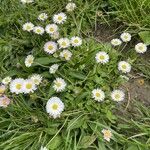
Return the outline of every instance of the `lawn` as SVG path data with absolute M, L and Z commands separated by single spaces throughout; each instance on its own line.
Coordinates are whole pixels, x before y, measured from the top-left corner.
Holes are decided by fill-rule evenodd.
M 116 0 L 78 0 L 74 1 L 60 0 L 0 0 L 0 104 L 0 150 L 150 150 L 150 60 L 149 62 L 150 55 L 150 0 L 126 0 L 122 1 Z

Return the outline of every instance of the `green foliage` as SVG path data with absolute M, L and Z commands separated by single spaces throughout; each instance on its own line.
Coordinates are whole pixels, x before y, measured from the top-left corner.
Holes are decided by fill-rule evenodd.
M 113 112 L 121 105 L 112 103 L 109 95 L 111 90 L 120 86 L 124 80 L 120 79 L 120 75 L 117 68 L 117 61 L 128 58 L 132 64 L 137 58 L 134 52 L 125 55 L 112 48 L 110 44 L 99 43 L 90 38 L 84 37 L 83 44 L 80 48 L 69 49 L 73 54 L 73 58 L 66 63 L 63 59 L 58 58 L 58 52 L 54 56 L 50 56 L 43 52 L 43 44 L 51 38 L 47 35 L 40 36 L 22 31 L 22 26 L 25 22 L 30 21 L 38 25 L 44 26 L 52 21 L 50 17 L 45 23 L 37 20 L 37 16 L 44 11 L 50 16 L 57 12 L 64 11 L 65 1 L 61 0 L 38 0 L 34 3 L 29 5 L 22 5 L 19 0 L 0 0 L 0 28 L 0 70 L 1 78 L 6 76 L 26 78 L 34 73 L 40 73 L 45 79 L 36 92 L 29 95 L 16 95 L 6 91 L 12 102 L 6 109 L 0 108 L 0 149 L 5 150 L 35 150 L 40 149 L 41 145 L 53 150 L 81 150 L 85 149 L 110 150 L 148 150 L 150 147 L 150 133 L 149 122 L 150 112 L 148 108 L 140 104 L 134 107 L 139 108 L 140 114 L 135 118 L 129 118 L 125 116 L 121 116 Z M 68 14 L 68 22 L 61 27 L 61 35 L 66 36 L 69 38 L 75 35 L 81 35 L 91 30 L 98 20 L 97 15 L 97 11 L 101 11 L 105 13 L 107 7 L 111 5 L 110 9 L 115 9 L 117 17 L 131 24 L 137 24 L 138 27 L 149 27 L 148 21 L 150 20 L 148 15 L 144 15 L 148 12 L 148 1 L 144 1 L 141 6 L 141 1 L 111 1 L 108 3 L 104 1 L 90 0 L 83 1 L 79 0 L 76 3 L 78 7 L 74 13 Z M 60 96 L 65 105 L 65 110 L 59 119 L 53 119 L 49 117 L 45 110 L 45 106 L 48 99 L 54 95 Z M 68 85 L 66 91 L 60 94 L 55 93 L 52 87 L 52 82 L 57 77 L 61 77 L 65 79 Z M 101 103 L 97 103 L 91 99 L 91 90 L 97 87 L 101 87 L 106 93 L 106 100 Z M 105 51 L 109 54 L 111 61 L 106 66 L 95 63 L 95 54 L 101 50 Z M 112 130 L 113 136 L 110 142 L 104 141 L 101 131 L 104 127 Z M 29 54 L 35 55 L 35 61 L 32 67 L 28 68 L 24 66 L 24 59 Z M 49 66 L 56 62 L 61 66 L 54 76 L 49 73 Z M 135 66 L 143 71 L 149 80 L 149 64 L 141 68 L 140 63 Z M 148 32 L 141 32 L 140 36 L 144 42 L 149 43 Z M 104 15 L 99 21 L 106 21 Z M 139 12 L 139 5 L 141 9 Z
M 125 22 L 127 26 L 133 26 L 139 29 L 146 28 L 148 29 L 150 27 L 149 24 L 150 20 L 150 16 L 147 14 L 150 14 L 150 1 L 148 0 L 122 0 L 124 1 L 116 0 L 109 0 L 110 6 L 112 9 L 112 14 L 113 14 L 118 18 L 119 18 L 121 22 Z

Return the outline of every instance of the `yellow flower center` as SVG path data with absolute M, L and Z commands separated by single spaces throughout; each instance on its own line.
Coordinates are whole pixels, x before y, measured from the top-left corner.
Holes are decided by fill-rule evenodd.
M 32 88 L 32 84 L 31 83 L 27 83 L 26 86 L 27 89 L 31 89 Z
M 111 136 L 111 132 L 108 130 L 107 129 L 104 133 L 104 135 L 106 138 L 110 138 Z
M 0 94 L 3 94 L 5 90 L 5 88 L 0 87 Z
M 100 60 L 104 60 L 106 58 L 102 55 L 100 56 L 99 57 Z
M 143 46 L 139 46 L 139 50 L 143 50 Z
M 58 19 L 60 22 L 62 20 L 62 16 L 59 16 Z
M 68 58 L 68 54 L 66 53 L 64 53 L 65 60 L 66 59 Z
M 74 43 L 78 43 L 79 42 L 77 38 L 76 40 L 75 38 Z
M 53 32 L 54 30 L 55 29 L 51 27 L 49 30 L 49 31 Z
M 37 32 L 40 33 L 42 31 L 39 29 L 37 29 Z
M 120 97 L 119 93 L 118 95 L 117 93 L 115 96 L 116 99 L 119 99 Z
M 60 82 L 56 82 L 55 84 L 58 88 L 59 86 L 60 88 L 61 84 Z
M 58 104 L 53 104 L 52 107 L 52 109 L 57 110 L 58 108 Z
M 20 90 L 22 86 L 19 82 L 17 85 L 16 83 L 16 89 Z
M 126 39 L 128 39 L 128 36 L 126 35 L 123 37 Z
M 100 97 L 102 95 L 99 93 L 94 94 L 97 96 L 95 97 Z
M 32 64 L 34 62 L 32 61 L 34 60 L 30 59 L 29 58 L 28 63 Z
M 29 26 L 27 26 L 26 29 L 29 30 L 32 28 Z
M 118 41 L 114 41 L 114 44 L 118 44 Z
M 52 50 L 53 48 L 52 44 L 51 46 L 50 44 L 48 47 L 49 50 Z
M 62 46 L 66 46 L 66 42 L 63 41 L 62 44 Z
M 123 66 L 122 64 L 122 68 L 125 69 L 128 67 L 124 64 Z

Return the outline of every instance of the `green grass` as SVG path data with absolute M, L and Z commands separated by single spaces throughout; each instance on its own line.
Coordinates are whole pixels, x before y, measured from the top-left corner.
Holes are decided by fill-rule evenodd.
M 18 1 L 14 0 L 10 1 L 8 0 L 4 1 L 0 0 L 0 13 L 2 14 L 0 17 L 0 69 L 1 79 L 8 75 L 14 77 L 20 77 L 25 78 L 34 73 L 40 73 L 44 78 L 43 82 L 35 93 L 28 95 L 17 95 L 10 93 L 8 89 L 6 93 L 13 102 L 6 109 L 0 108 L 0 149 L 5 150 L 36 150 L 40 149 L 41 145 L 53 150 L 142 150 L 150 150 L 150 112 L 149 108 L 138 102 L 138 99 L 132 101 L 134 108 L 136 108 L 136 113 L 127 111 L 122 115 L 119 114 L 121 108 L 125 109 L 127 101 L 122 104 L 117 104 L 112 102 L 109 95 L 112 89 L 118 87 L 125 82 L 120 76 L 117 67 L 117 62 L 123 59 L 129 59 L 136 71 L 141 71 L 149 81 L 150 73 L 148 61 L 146 65 L 141 67 L 140 60 L 134 51 L 130 51 L 125 55 L 112 48 L 109 43 L 99 43 L 85 35 L 92 31 L 97 22 L 109 24 L 116 17 L 129 25 L 138 26 L 138 28 L 149 28 L 148 23 L 149 16 L 144 17 L 144 14 L 148 12 L 148 1 L 144 1 L 142 7 L 140 1 L 122 1 L 121 3 L 117 1 L 111 1 L 109 4 L 102 1 L 91 0 L 84 1 L 80 0 L 76 2 L 78 8 L 74 13 L 68 14 L 68 21 L 60 27 L 62 36 L 71 37 L 75 35 L 83 36 L 83 45 L 76 49 L 69 48 L 74 57 L 67 63 L 57 57 L 49 56 L 43 52 L 43 44 L 50 39 L 48 35 L 40 36 L 22 31 L 22 25 L 28 21 L 44 26 L 50 22 L 50 19 L 44 23 L 39 22 L 36 18 L 43 10 L 50 16 L 57 12 L 64 11 L 64 6 L 68 2 L 56 0 L 55 1 L 47 0 L 43 1 L 37 0 L 36 3 L 25 6 Z M 68 84 L 66 91 L 56 95 L 60 97 L 65 104 L 65 110 L 59 119 L 51 119 L 46 112 L 45 107 L 47 100 L 52 96 L 56 94 L 53 90 L 52 83 L 55 77 L 61 77 L 65 79 Z M 106 100 L 101 103 L 97 103 L 91 99 L 91 90 L 96 87 L 101 87 L 106 93 Z M 109 54 L 111 61 L 105 66 L 96 64 L 94 59 L 95 55 L 99 50 L 104 50 Z M 26 68 L 24 64 L 25 57 L 31 53 L 34 55 L 36 64 L 30 68 Z M 112 130 L 113 136 L 110 142 L 104 141 L 101 131 L 104 127 Z M 59 63 L 60 67 L 54 76 L 49 74 L 48 67 L 54 63 Z M 100 17 L 96 16 L 98 10 L 104 12 L 111 10 L 114 15 L 112 19 L 108 14 Z M 140 13 L 138 9 L 141 9 Z
M 148 14 L 150 13 L 150 1 L 148 0 L 126 0 L 122 1 L 116 0 L 109 0 L 110 4 L 111 9 L 112 7 L 112 12 L 109 12 L 115 15 L 120 21 L 125 23 L 128 26 L 133 28 L 137 28 L 139 30 L 146 29 L 144 30 L 149 30 L 150 26 L 149 27 L 150 17 Z

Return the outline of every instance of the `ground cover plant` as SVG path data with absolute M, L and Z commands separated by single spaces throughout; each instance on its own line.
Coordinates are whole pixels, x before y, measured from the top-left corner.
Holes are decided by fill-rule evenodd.
M 0 97 L 0 149 L 9 150 L 23 150 L 27 149 L 35 150 L 39 149 L 44 150 L 50 149 L 55 150 L 77 150 L 81 149 L 96 150 L 150 150 L 150 126 L 149 96 L 146 97 L 147 89 L 143 85 L 149 86 L 150 73 L 148 57 L 149 34 L 148 16 L 144 17 L 149 11 L 148 1 L 141 2 L 140 0 L 128 2 L 108 1 L 72 1 L 30 0 L 13 0 L 11 1 L 0 1 L 1 5 L 0 28 L 0 47 L 1 57 L 0 70 L 1 74 Z M 112 28 L 116 33 L 109 36 L 107 40 L 100 38 L 94 36 L 94 32 L 98 32 L 98 23 L 110 27 L 113 22 L 119 23 L 119 32 L 116 28 Z M 134 93 L 139 94 L 142 87 L 146 91 L 143 97 L 133 97 Z M 137 79 L 136 84 L 136 91 L 130 90 L 133 79 Z

